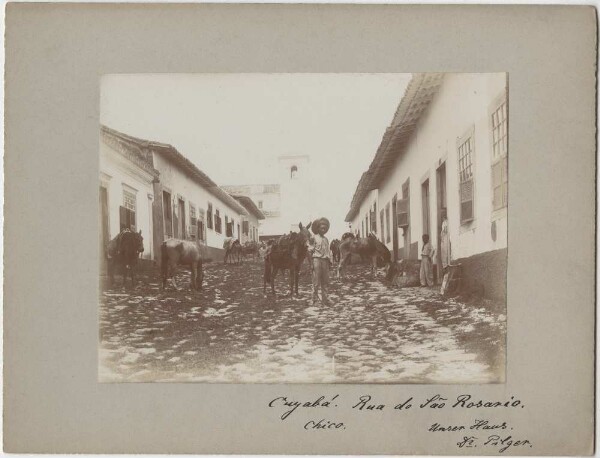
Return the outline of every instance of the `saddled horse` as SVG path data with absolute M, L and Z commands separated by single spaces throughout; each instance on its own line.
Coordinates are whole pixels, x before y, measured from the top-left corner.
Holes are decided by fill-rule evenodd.
M 141 232 L 128 231 L 122 232 L 110 241 L 105 252 L 108 263 L 108 272 L 111 286 L 114 282 L 114 275 L 117 268 L 120 268 L 123 276 L 123 284 L 125 284 L 128 273 L 134 286 L 135 280 L 135 272 L 139 255 L 144 251 L 143 238 Z
M 332 254 L 333 262 L 339 263 L 340 259 L 340 252 L 339 247 L 341 243 L 342 242 L 338 239 L 334 239 L 330 244 L 330 249 Z
M 254 241 L 248 241 L 243 244 L 242 249 L 242 253 L 244 257 L 249 256 L 253 256 L 254 260 L 255 259 L 259 256 L 259 246 L 258 242 Z
M 203 279 L 203 260 L 201 247 L 197 242 L 177 239 L 170 239 L 165 241 L 161 245 L 161 263 L 162 287 L 164 290 L 168 278 L 171 278 L 173 286 L 178 290 L 174 277 L 177 265 L 182 265 L 189 266 L 191 274 L 191 279 L 190 288 L 193 290 L 201 290 Z
M 350 233 L 346 233 L 342 238 L 343 240 L 339 247 L 341 260 L 338 266 L 337 273 L 338 278 L 343 277 L 343 269 L 350 258 L 352 254 L 358 254 L 363 258 L 370 258 L 372 266 L 371 271 L 374 278 L 377 276 L 377 269 L 378 259 L 382 259 L 386 266 L 386 274 L 392 264 L 391 254 L 388 248 L 372 234 L 364 238 L 358 238 Z
M 274 281 L 276 275 L 279 270 L 290 270 L 290 292 L 289 296 L 292 297 L 294 292 L 298 295 L 298 288 L 300 269 L 307 255 L 308 249 L 307 245 L 311 236 L 308 230 L 311 223 L 304 226 L 299 222 L 299 233 L 291 232 L 283 236 L 271 245 L 267 250 L 265 258 L 265 263 L 263 287 L 263 292 L 266 292 L 266 285 L 270 282 L 272 294 L 275 294 Z
M 239 239 L 235 239 L 230 237 L 225 239 L 223 243 L 223 249 L 225 250 L 224 263 L 226 263 L 229 261 L 237 264 L 241 263 L 242 247 Z

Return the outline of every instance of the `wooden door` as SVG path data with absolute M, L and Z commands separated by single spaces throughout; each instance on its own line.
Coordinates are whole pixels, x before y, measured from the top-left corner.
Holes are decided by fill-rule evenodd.
M 443 269 L 441 255 L 441 232 L 443 219 L 442 216 L 443 210 L 447 211 L 446 176 L 446 165 L 444 161 L 438 168 L 436 172 L 437 202 L 437 254 L 436 258 L 437 270 L 440 274 L 436 276 L 438 283 L 441 283 L 443 275 L 441 273 Z
M 396 208 L 397 200 L 397 195 L 394 195 L 392 202 L 392 233 L 393 251 L 393 255 L 394 261 L 398 261 L 398 221 Z
M 430 213 L 429 190 L 429 179 L 422 183 L 422 207 L 423 227 L 422 225 L 423 231 L 423 235 L 426 234 L 431 238 L 430 225 Z
M 403 255 L 403 259 L 410 259 L 410 241 L 411 243 L 410 231 L 411 227 L 410 222 L 410 192 L 409 179 L 402 185 L 402 198 L 407 201 L 408 215 L 408 227 L 403 228 L 403 240 L 404 244 Z

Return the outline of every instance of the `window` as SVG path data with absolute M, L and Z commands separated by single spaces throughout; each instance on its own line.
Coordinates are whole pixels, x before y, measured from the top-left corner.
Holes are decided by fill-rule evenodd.
M 291 179 L 295 179 L 297 178 L 298 168 L 297 166 L 293 165 L 290 170 L 290 177 Z
M 508 200 L 508 161 L 507 157 L 508 153 L 508 125 L 506 97 L 504 96 L 501 100 L 496 109 L 492 111 L 491 118 L 492 140 L 492 190 L 493 194 L 492 198 L 493 210 L 498 210 L 507 206 Z
M 163 213 L 165 233 L 167 237 L 173 237 L 172 218 L 172 207 L 171 196 L 169 192 L 163 190 Z
M 244 235 L 248 235 L 249 233 L 249 220 L 248 222 L 247 220 L 242 222 L 242 230 Z
M 384 209 L 380 210 L 380 218 L 381 236 L 381 241 L 385 243 L 385 235 L 384 216 Z
M 207 216 L 207 226 L 209 229 L 213 229 L 213 211 L 212 204 L 210 203 L 208 203 Z
M 218 209 L 216 210 L 215 211 L 215 220 L 214 224 L 215 230 L 218 234 L 222 233 L 221 220 L 220 213 Z
M 472 221 L 474 218 L 473 210 L 474 192 L 474 186 L 473 171 L 474 173 L 473 157 L 474 145 L 473 132 L 459 140 L 458 145 L 459 186 L 460 208 L 460 219 L 462 224 Z
M 136 227 L 136 195 L 129 191 L 123 189 L 123 206 L 120 207 L 120 229 L 128 228 L 133 231 L 137 230 Z
M 263 208 L 263 201 L 258 201 L 258 208 L 261 209 Z
M 376 203 L 373 203 L 373 208 L 370 212 L 370 228 L 371 232 L 377 233 L 377 220 L 376 207 Z
M 386 243 L 389 243 L 390 241 L 390 205 L 389 202 L 386 206 L 385 213 L 386 223 L 385 225 L 387 230 L 386 231 Z
M 197 221 L 196 210 L 195 206 L 191 203 L 189 203 L 190 224 L 190 228 L 189 233 L 191 238 L 197 238 L 198 233 L 197 226 Z

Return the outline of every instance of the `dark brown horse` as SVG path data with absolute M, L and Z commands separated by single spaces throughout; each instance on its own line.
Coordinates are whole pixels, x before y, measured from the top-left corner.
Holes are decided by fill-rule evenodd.
M 123 284 L 125 284 L 128 273 L 134 286 L 135 280 L 135 272 L 139 255 L 144 251 L 143 238 L 141 234 L 141 230 L 137 232 L 128 231 L 122 232 L 109 242 L 106 252 L 106 256 L 108 261 L 108 272 L 111 286 L 114 282 L 114 274 L 119 267 L 123 276 Z
M 374 278 L 377 276 L 377 267 L 378 259 L 380 259 L 385 263 L 386 269 L 386 274 L 392 264 L 390 250 L 372 234 L 365 238 L 358 238 L 350 233 L 345 233 L 339 247 L 341 260 L 338 266 L 337 274 L 340 279 L 343 275 L 343 268 L 349 260 L 352 254 L 359 254 L 363 259 L 368 257 L 371 261 L 372 267 L 371 271 Z
M 168 278 L 171 278 L 173 286 L 178 290 L 174 277 L 177 265 L 185 265 L 190 267 L 191 277 L 190 289 L 195 290 L 201 290 L 203 279 L 203 261 L 201 245 L 196 242 L 176 239 L 170 239 L 161 243 L 161 263 L 162 287 L 164 290 Z
M 333 262 L 335 262 L 339 263 L 340 259 L 340 252 L 339 247 L 341 243 L 342 242 L 338 239 L 334 239 L 330 244 L 330 249 L 332 254 Z
M 270 282 L 272 294 L 275 294 L 274 282 L 276 275 L 279 270 L 290 270 L 290 292 L 289 296 L 292 297 L 294 292 L 298 295 L 298 287 L 300 270 L 303 262 L 307 256 L 308 249 L 307 247 L 310 236 L 308 229 L 311 223 L 304 226 L 299 222 L 299 233 L 293 232 L 283 236 L 269 247 L 266 251 L 263 287 L 263 292 L 266 292 L 266 285 Z
M 259 246 L 258 242 L 254 241 L 248 241 L 243 244 L 242 249 L 242 253 L 244 258 L 247 256 L 253 256 L 254 259 L 257 259 L 259 255 Z
M 239 239 L 229 238 L 225 238 L 223 245 L 223 249 L 225 250 L 224 263 L 228 262 L 237 264 L 241 263 L 242 247 Z

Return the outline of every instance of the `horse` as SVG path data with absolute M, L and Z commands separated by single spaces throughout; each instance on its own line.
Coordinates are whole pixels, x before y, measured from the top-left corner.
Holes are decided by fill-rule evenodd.
M 330 249 L 332 254 L 333 262 L 335 262 L 339 263 L 340 259 L 340 252 L 339 247 L 341 243 L 342 242 L 338 239 L 334 239 L 330 244 Z
M 252 255 L 255 260 L 259 255 L 259 246 L 258 242 L 254 241 L 246 241 L 242 247 L 242 254 L 244 258 L 248 255 Z
M 114 282 L 114 274 L 117 267 L 123 268 L 123 284 L 124 286 L 129 272 L 133 286 L 135 282 L 135 270 L 137 266 L 137 261 L 140 253 L 144 251 L 142 232 L 134 232 L 127 230 L 119 234 L 109 242 L 105 253 L 108 263 L 108 272 L 111 286 Z
M 174 279 L 175 270 L 178 265 L 186 265 L 190 267 L 191 277 L 190 290 L 201 290 L 203 279 L 203 260 L 201 247 L 197 242 L 177 239 L 168 239 L 161 244 L 161 261 L 162 289 L 164 290 L 166 285 L 167 279 L 171 278 L 173 286 L 178 289 Z
M 263 293 L 266 293 L 266 285 L 270 282 L 272 294 L 275 294 L 274 284 L 274 280 L 278 270 L 290 270 L 290 292 L 289 297 L 293 297 L 294 291 L 298 297 L 298 291 L 299 275 L 302 264 L 307 256 L 308 250 L 307 244 L 311 237 L 308 229 L 312 223 L 310 223 L 305 226 L 299 223 L 299 233 L 293 232 L 283 236 L 275 242 L 271 244 L 266 253 L 263 283 Z
M 386 265 L 386 273 L 391 268 L 392 264 L 391 254 L 388 248 L 372 234 L 364 238 L 356 238 L 353 234 L 347 233 L 342 238 L 343 240 L 339 246 L 341 262 L 338 264 L 337 275 L 338 279 L 343 277 L 343 268 L 350 259 L 351 254 L 358 254 L 362 257 L 370 258 L 372 264 L 371 273 L 375 279 L 377 275 L 377 264 L 378 258 L 382 259 Z
M 237 264 L 241 263 L 242 247 L 239 239 L 230 238 L 226 238 L 223 243 L 223 249 L 225 250 L 224 263 L 227 263 L 228 260 Z

